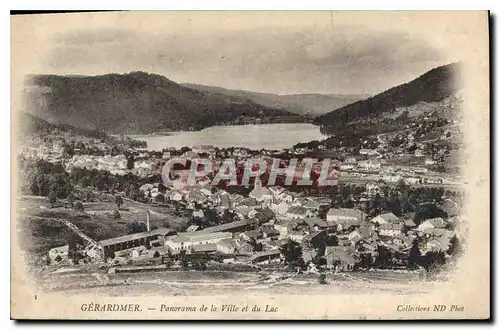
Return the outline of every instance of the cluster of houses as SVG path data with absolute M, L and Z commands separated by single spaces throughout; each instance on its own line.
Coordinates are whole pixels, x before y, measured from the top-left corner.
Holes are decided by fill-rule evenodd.
M 332 208 L 328 212 L 325 220 L 315 216 L 301 217 L 278 222 L 271 212 L 259 210 L 254 222 L 248 218 L 199 230 L 195 225 L 184 232 L 174 233 L 170 231 L 159 240 L 155 237 L 154 243 L 159 247 L 160 254 L 176 254 L 184 251 L 188 254 L 216 255 L 227 263 L 279 264 L 284 260 L 280 248 L 290 240 L 300 243 L 303 253 L 302 258 L 306 264 L 311 263 L 322 245 L 326 245 L 324 256 L 327 268 L 343 271 L 349 271 L 361 264 L 362 260 L 369 260 L 365 267 L 374 262 L 377 256 L 379 246 L 384 246 L 401 258 L 393 261 L 395 265 L 405 266 L 407 255 L 416 239 L 420 238 L 420 251 L 423 256 L 430 251 L 448 251 L 451 237 L 455 234 L 449 229 L 449 223 L 441 218 L 428 219 L 417 226 L 412 219 L 412 213 L 400 218 L 391 213 L 381 214 L 369 220 L 363 211 L 355 209 Z M 331 237 L 335 237 L 332 244 Z
M 361 265 L 368 266 L 377 258 L 379 246 L 383 246 L 401 257 L 393 262 L 404 267 L 406 258 L 402 256 L 408 253 L 417 237 L 421 243 L 419 247 L 422 255 L 430 251 L 447 251 L 453 234 L 452 223 L 441 218 L 428 219 L 417 225 L 413 220 L 416 214 L 406 214 L 400 218 L 390 212 L 370 218 L 361 209 L 330 208 L 325 217 L 319 218 L 319 208 L 330 203 L 328 198 L 310 198 L 300 197 L 279 187 L 263 187 L 258 181 L 248 197 L 237 194 L 230 194 L 223 190 L 214 191 L 198 187 L 182 190 L 167 190 L 166 197 L 183 204 L 192 209 L 192 217 L 205 218 L 203 206 L 215 209 L 221 214 L 228 211 L 235 215 L 232 221 L 213 226 L 190 225 L 185 231 L 179 232 L 164 228 L 109 239 L 99 242 L 104 258 L 116 263 L 117 258 L 124 261 L 141 260 L 154 257 L 179 254 L 183 251 L 188 255 L 201 255 L 209 257 L 217 257 L 225 263 L 282 264 L 283 258 L 280 248 L 291 240 L 296 242 L 302 246 L 304 263 L 311 264 L 323 245 L 325 267 L 341 271 L 349 271 Z M 140 187 L 143 191 L 149 189 L 149 193 L 161 194 L 154 185 Z M 48 255 L 54 255 L 55 250 Z
M 358 176 L 369 177 L 365 175 L 357 173 L 370 173 L 374 181 L 382 181 L 386 183 L 396 183 L 403 182 L 408 185 L 419 184 L 442 184 L 443 180 L 442 177 L 429 171 L 426 167 L 416 166 L 387 166 L 377 159 L 358 160 L 354 157 L 347 157 L 340 166 L 341 171 L 348 175 L 359 174 Z M 430 159 L 426 159 L 425 165 L 434 165 L 436 162 Z
M 127 169 L 127 158 L 121 154 L 115 156 L 107 155 L 103 156 L 87 155 L 75 155 L 70 159 L 65 162 L 66 169 L 69 173 L 75 167 L 101 170 L 105 170 L 115 175 L 124 175 L 130 172 L 140 177 L 147 177 L 152 175 L 157 172 L 157 160 L 138 160 L 134 162 L 134 166 L 132 170 Z
M 229 193 L 224 190 L 214 188 L 208 185 L 200 185 L 189 187 L 182 185 L 165 188 L 160 184 L 145 184 L 139 188 L 145 197 L 153 198 L 157 200 L 169 201 L 180 207 L 193 211 L 193 216 L 203 218 L 205 209 L 213 209 L 220 215 L 229 212 L 241 220 L 251 218 L 258 214 L 257 210 L 268 210 L 278 220 L 286 220 L 303 218 L 317 215 L 322 205 L 329 205 L 330 199 L 323 197 L 301 197 L 296 193 L 289 191 L 282 187 L 277 186 L 267 187 L 263 186 L 259 180 L 257 180 L 254 187 L 246 197 L 237 193 Z M 157 197 L 162 194 L 161 198 Z
M 43 142 L 40 137 L 30 137 L 31 141 L 24 141 L 23 150 L 23 155 L 25 158 L 38 159 L 43 159 L 50 162 L 60 162 L 63 158 L 63 144 L 61 140 L 56 140 L 48 142 Z

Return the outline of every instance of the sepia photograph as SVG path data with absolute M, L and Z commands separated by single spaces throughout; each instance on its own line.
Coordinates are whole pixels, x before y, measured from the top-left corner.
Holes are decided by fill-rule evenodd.
M 16 319 L 268 319 L 354 320 L 415 319 L 486 319 L 490 318 L 489 15 L 487 11 L 135 11 L 11 15 L 11 318 Z

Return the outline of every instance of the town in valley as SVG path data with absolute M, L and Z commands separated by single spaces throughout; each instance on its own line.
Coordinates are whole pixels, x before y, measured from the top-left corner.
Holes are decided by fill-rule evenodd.
M 19 224 L 25 233 L 23 239 L 29 266 L 45 279 L 70 274 L 98 274 L 96 282 L 114 283 L 113 276 L 128 274 L 165 274 L 175 272 L 229 272 L 259 274 L 252 283 L 277 282 L 303 277 L 314 283 L 327 285 L 331 276 L 352 274 L 373 279 L 399 277 L 417 280 L 438 278 L 445 270 L 450 270 L 463 249 L 464 226 L 460 212 L 464 197 L 462 187 L 465 182 L 458 169 L 456 158 L 460 150 L 462 120 L 459 111 L 464 95 L 458 90 L 439 101 L 392 109 L 376 117 L 360 118 L 322 140 L 300 143 L 282 150 L 265 149 L 257 150 L 237 146 L 226 148 L 203 144 L 179 148 L 147 149 L 147 142 L 126 136 L 51 124 L 30 114 L 24 114 L 26 125 L 16 162 L 20 170 L 19 203 Z M 287 185 L 280 173 L 272 186 L 267 185 L 268 172 L 253 178 L 246 185 L 230 185 L 224 181 L 212 186 L 213 173 L 207 173 L 188 186 L 184 175 L 195 159 L 207 159 L 218 166 L 227 158 L 235 160 L 239 183 L 247 160 L 258 158 L 269 164 L 278 159 L 285 168 L 292 159 L 332 159 L 334 184 L 329 186 L 301 186 L 296 183 L 304 174 L 304 167 L 296 167 L 291 185 Z M 172 158 L 184 159 L 187 166 L 177 165 L 167 185 L 162 178 L 162 167 Z M 318 166 L 311 166 L 310 177 L 319 176 Z M 72 287 L 79 284 L 63 282 L 55 287 Z M 365 127 L 371 127 L 374 132 L 366 133 Z
M 47 39 L 49 52 L 40 69 L 24 73 L 12 119 L 14 190 L 13 227 L 23 260 L 34 282 L 47 291 L 122 295 L 211 295 L 253 291 L 296 294 L 375 292 L 422 293 L 452 276 L 466 247 L 469 219 L 464 218 L 468 177 L 464 175 L 466 122 L 462 108 L 468 97 L 463 82 L 463 63 L 420 38 L 388 28 L 370 29 L 366 25 L 337 29 L 333 13 L 323 12 L 312 23 L 304 13 L 302 24 L 288 19 L 281 27 L 280 14 L 261 14 L 278 19 L 261 20 L 274 28 L 258 29 L 250 13 L 241 16 L 248 26 L 226 32 L 219 21 L 233 18 L 222 13 L 209 29 L 178 13 L 160 23 L 170 27 L 147 30 L 147 25 L 130 19 L 130 27 L 86 27 L 82 30 L 54 31 Z M 263 304 L 262 312 L 277 312 L 277 307 Z M 187 31 L 168 24 L 185 21 Z

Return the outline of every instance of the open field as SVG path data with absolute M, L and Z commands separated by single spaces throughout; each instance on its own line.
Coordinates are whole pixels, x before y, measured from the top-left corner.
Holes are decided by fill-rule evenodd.
M 369 290 L 375 293 L 392 293 L 407 294 L 429 292 L 435 283 L 422 281 L 414 274 L 400 274 L 392 272 L 357 272 L 333 274 L 327 274 L 327 284 L 318 284 L 317 275 L 307 274 L 294 275 L 290 274 L 272 273 L 264 271 L 254 272 L 206 271 L 202 272 L 194 271 L 166 271 L 164 272 L 124 274 L 82 274 L 50 275 L 44 279 L 44 286 L 50 291 L 55 291 L 67 294 L 85 293 L 109 296 L 136 295 L 146 295 L 150 296 L 161 295 L 192 295 L 199 296 L 225 294 L 229 291 L 233 294 L 243 293 L 248 294 L 256 293 L 261 294 L 264 289 L 266 294 L 323 294 L 327 292 L 331 294 L 365 294 Z
M 121 219 L 114 219 L 113 214 L 116 209 L 116 204 L 107 202 L 84 203 L 84 212 L 77 212 L 71 208 L 61 207 L 51 208 L 46 198 L 26 196 L 18 199 L 18 210 L 20 214 L 16 223 L 16 228 L 20 234 L 24 249 L 28 252 L 41 253 L 46 252 L 51 248 L 67 244 L 73 234 L 64 224 L 56 219 L 64 219 L 70 221 L 89 237 L 98 241 L 114 237 L 128 234 L 127 225 L 135 221 L 146 222 L 146 210 L 151 209 L 151 226 L 180 229 L 187 223 L 188 219 L 174 215 L 170 208 L 132 202 L 125 200 L 119 211 Z

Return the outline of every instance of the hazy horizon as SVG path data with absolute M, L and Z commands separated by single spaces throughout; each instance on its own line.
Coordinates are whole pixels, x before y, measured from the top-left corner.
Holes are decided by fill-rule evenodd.
M 92 25 L 86 20 L 77 25 L 76 14 L 57 16 L 39 15 L 40 24 L 45 26 L 43 33 L 46 52 L 40 58 L 40 63 L 37 71 L 46 74 L 91 76 L 114 73 L 122 74 L 137 71 L 142 71 L 161 75 L 180 84 L 188 83 L 255 92 L 285 95 L 292 94 L 365 94 L 374 95 L 415 78 L 436 67 L 456 61 L 446 56 L 445 46 L 442 41 L 438 46 L 428 38 L 409 33 L 404 21 L 397 12 L 387 13 L 387 20 L 395 23 L 388 28 L 375 28 L 371 24 L 351 23 L 348 16 L 360 16 L 364 13 L 339 14 L 335 12 L 184 12 L 126 13 L 100 13 L 93 16 Z M 59 29 L 69 17 L 72 23 L 64 32 Z M 148 15 L 155 16 L 154 23 L 149 24 Z M 165 19 L 158 21 L 158 15 Z

